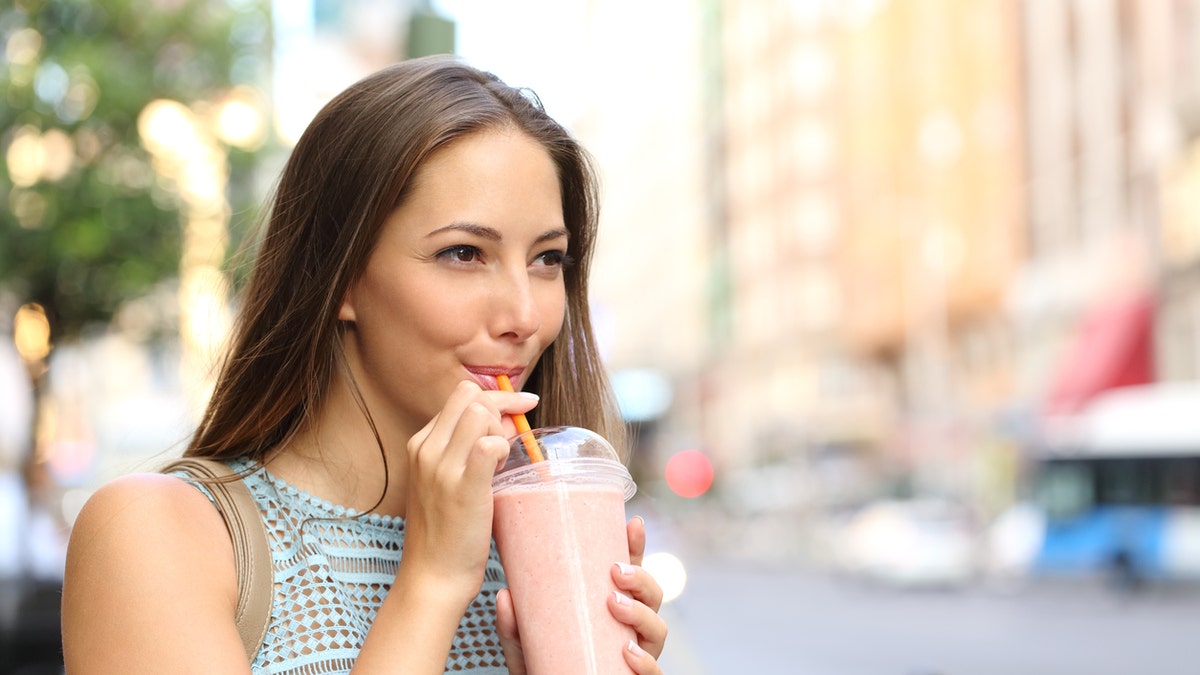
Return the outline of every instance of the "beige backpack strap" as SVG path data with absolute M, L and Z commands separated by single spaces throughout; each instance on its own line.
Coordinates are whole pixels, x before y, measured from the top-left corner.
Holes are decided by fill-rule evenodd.
M 273 569 L 270 550 L 263 520 L 257 504 L 246 485 L 241 479 L 226 481 L 214 480 L 234 475 L 233 471 L 223 463 L 215 460 L 194 458 L 182 458 L 172 462 L 162 469 L 162 474 L 181 470 L 201 479 L 214 497 L 231 536 L 238 579 L 238 599 L 236 613 L 236 623 L 248 658 L 252 664 L 266 636 L 272 606 L 273 586 Z

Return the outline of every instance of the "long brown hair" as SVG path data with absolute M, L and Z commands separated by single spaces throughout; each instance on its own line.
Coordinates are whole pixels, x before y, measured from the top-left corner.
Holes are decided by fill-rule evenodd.
M 555 164 L 560 183 L 564 220 L 569 233 L 568 254 L 577 262 L 563 271 L 567 298 L 564 326 L 524 387 L 542 397 L 530 420 L 534 425 L 577 425 L 599 432 L 624 452 L 625 433 L 594 337 L 587 302 L 587 281 L 598 216 L 598 187 L 589 156 L 562 126 L 549 117 L 533 93 L 515 88 L 450 56 L 403 61 L 362 79 L 334 98 L 317 114 L 293 150 L 276 187 L 267 224 L 244 295 L 231 343 L 206 411 L 184 455 L 228 459 L 245 456 L 259 461 L 286 443 L 321 405 L 337 372 L 350 378 L 342 347 L 342 327 L 336 315 L 346 292 L 361 274 L 384 221 L 407 197 L 418 168 L 433 152 L 460 137 L 484 129 L 515 126 L 542 145 Z M 371 414 L 360 396 L 358 402 L 369 423 Z

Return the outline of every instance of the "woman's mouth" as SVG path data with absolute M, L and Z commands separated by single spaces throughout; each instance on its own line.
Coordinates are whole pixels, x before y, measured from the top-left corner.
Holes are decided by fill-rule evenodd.
M 524 367 L 486 366 L 464 366 L 472 378 L 483 390 L 500 390 L 497 380 L 497 376 L 502 374 L 508 376 L 514 387 L 519 391 L 522 383 L 521 378 L 524 371 Z

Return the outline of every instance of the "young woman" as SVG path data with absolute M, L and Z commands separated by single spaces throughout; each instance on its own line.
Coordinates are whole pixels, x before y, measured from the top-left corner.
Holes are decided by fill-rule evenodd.
M 589 323 L 586 280 L 597 220 L 596 184 L 586 154 L 531 96 L 450 57 L 406 61 L 363 79 L 332 100 L 314 119 L 285 166 L 242 304 L 238 326 L 207 411 L 185 455 L 223 460 L 240 473 L 259 505 L 272 549 L 275 595 L 266 639 L 249 665 L 235 623 L 238 583 L 229 533 L 205 491 L 172 475 L 138 474 L 118 478 L 95 493 L 75 523 L 69 550 L 63 601 L 64 654 L 68 673 L 360 673 L 525 672 L 512 606 L 491 538 L 491 478 L 515 431 L 509 415 L 527 412 L 534 426 L 565 424 L 588 427 L 619 443 L 623 434 Z M 635 673 L 655 673 L 668 628 L 657 614 L 662 590 L 639 565 L 644 549 L 644 527 L 636 517 L 627 527 L 633 565 L 613 565 L 612 614 L 635 630 L 638 640 L 617 648 Z M 498 391 L 499 374 L 508 375 L 520 393 Z

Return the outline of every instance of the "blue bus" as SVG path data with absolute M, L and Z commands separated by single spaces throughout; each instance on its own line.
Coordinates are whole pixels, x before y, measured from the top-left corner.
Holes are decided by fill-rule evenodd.
M 992 535 L 1008 526 L 1008 541 L 1026 541 L 1018 550 L 1026 572 L 1042 576 L 1112 575 L 1119 580 L 1132 583 L 1153 579 L 1200 580 L 1200 383 L 1160 383 L 1112 390 L 1100 395 L 1078 415 L 1068 419 L 1048 420 L 1029 458 L 1028 500 L 1001 518 Z

